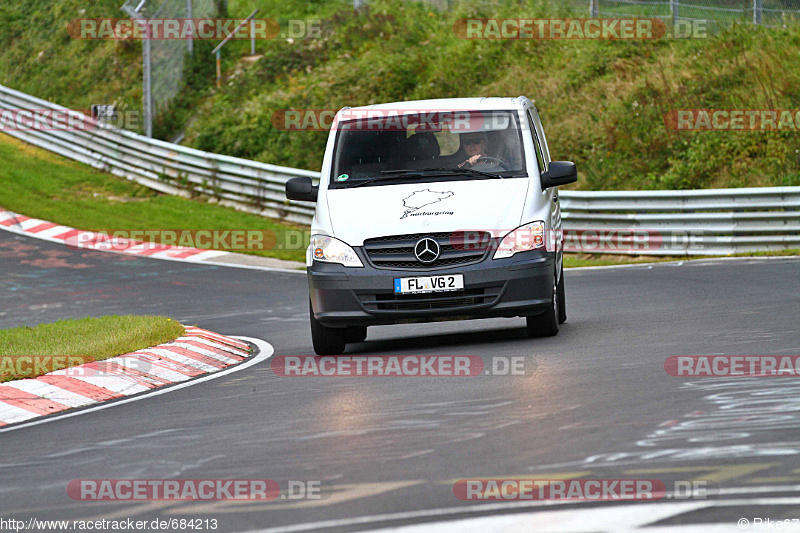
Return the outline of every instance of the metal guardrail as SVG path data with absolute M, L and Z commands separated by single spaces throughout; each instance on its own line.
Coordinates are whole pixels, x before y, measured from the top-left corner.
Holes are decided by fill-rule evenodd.
M 63 156 L 128 179 L 162 192 L 186 197 L 200 194 L 217 199 L 220 203 L 263 215 L 303 224 L 309 224 L 314 211 L 314 203 L 290 202 L 285 199 L 284 184 L 288 179 L 298 176 L 318 176 L 318 173 L 215 154 L 149 138 L 121 129 L 113 128 L 82 115 L 83 128 L 46 130 L 39 128 L 11 129 L 15 126 L 3 118 L 3 110 L 29 110 L 36 116 L 42 116 L 46 110 L 77 114 L 76 112 L 43 100 L 0 85 L 0 131 L 24 141 Z
M 559 193 L 568 250 L 587 252 L 656 255 L 726 255 L 738 253 L 800 249 L 800 187 L 761 187 L 757 188 L 649 191 L 563 191 Z
M 715 255 L 800 248 L 800 187 L 756 188 L 664 191 L 559 191 L 566 247 L 570 251 L 640 255 Z M 65 108 L 0 85 L 0 131 L 37 146 L 165 193 L 186 196 L 203 195 L 240 209 L 301 224 L 309 224 L 314 212 L 314 203 L 286 201 L 284 191 L 285 181 L 296 176 L 320 177 L 318 173 L 205 152 L 149 138 L 102 124 L 81 115 L 90 128 L 69 130 L 9 129 L 2 110 L 28 110 L 35 114 L 48 110 L 68 112 Z

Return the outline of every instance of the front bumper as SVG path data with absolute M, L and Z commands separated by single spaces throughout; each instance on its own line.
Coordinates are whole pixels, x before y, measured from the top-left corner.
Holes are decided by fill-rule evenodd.
M 308 270 L 309 291 L 316 320 L 329 327 L 361 326 L 476 318 L 529 316 L 541 313 L 551 303 L 555 256 L 554 252 L 536 251 L 519 253 L 510 258 L 493 260 L 490 255 L 479 263 L 421 270 L 401 270 L 376 268 L 366 261 L 363 249 L 355 248 L 365 266 L 361 268 L 350 268 L 337 264 L 315 262 Z M 464 290 L 460 291 L 414 295 L 394 295 L 394 278 L 404 277 L 444 275 L 445 274 L 464 274 Z

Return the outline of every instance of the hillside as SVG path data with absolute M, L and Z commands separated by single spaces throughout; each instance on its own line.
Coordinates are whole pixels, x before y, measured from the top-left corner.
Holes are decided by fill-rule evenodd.
M 705 39 L 638 41 L 534 40 L 464 40 L 452 31 L 457 20 L 469 17 L 507 17 L 586 16 L 561 4 L 502 2 L 453 2 L 449 10 L 440 11 L 430 4 L 393 0 L 371 0 L 366 8 L 354 13 L 351 3 L 324 1 L 282 5 L 274 0 L 230 0 L 230 15 L 243 17 L 255 6 L 261 9 L 260 17 L 322 19 L 321 39 L 278 39 L 258 43 L 262 58 L 246 69 L 239 61 L 249 43 L 234 41 L 224 54 L 226 80 L 222 90 L 212 87 L 211 61 L 196 63 L 192 83 L 176 103 L 177 112 L 160 117 L 157 133 L 166 139 L 188 124 L 185 143 L 206 150 L 284 165 L 318 170 L 326 137 L 324 132 L 278 130 L 272 124 L 273 113 L 288 109 L 328 109 L 397 100 L 469 96 L 515 96 L 523 93 L 535 100 L 547 129 L 553 158 L 577 161 L 581 178 L 580 189 L 641 189 L 800 185 L 800 137 L 796 130 L 776 132 L 726 131 L 677 132 L 666 129 L 663 116 L 675 109 L 800 109 L 800 26 L 775 29 L 739 25 Z M 10 43 L 10 49 L 0 53 L 0 82 L 77 108 L 116 95 L 134 102 L 140 94 L 139 44 L 64 42 L 58 31 L 52 36 L 27 25 L 24 39 L 8 39 L 15 30 L 0 30 L 0 42 Z M 40 1 L 7 0 L 0 9 L 0 19 L 23 9 L 14 5 L 42 5 L 41 13 L 63 13 L 67 0 Z M 126 65 L 118 71 L 92 67 L 81 76 L 62 65 L 76 60 L 87 53 L 90 65 Z M 120 2 L 101 2 L 109 11 Z M 71 54 L 55 54 L 62 45 Z M 46 50 L 40 60 L 34 48 Z M 58 76 L 45 74 L 51 68 Z

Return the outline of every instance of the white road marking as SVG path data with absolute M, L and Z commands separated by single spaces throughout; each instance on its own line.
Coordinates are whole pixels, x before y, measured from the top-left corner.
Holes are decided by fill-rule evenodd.
M 481 517 L 435 522 L 373 530 L 372 533 L 394 531 L 407 533 L 426 532 L 525 532 L 542 530 L 551 533 L 569 533 L 586 529 L 586 524 L 591 524 L 591 531 L 638 531 L 650 533 L 654 531 L 685 533 L 727 531 L 736 530 L 732 523 L 721 523 L 724 527 L 716 528 L 710 523 L 698 524 L 674 525 L 661 528 L 638 529 L 636 524 L 641 526 L 690 511 L 713 507 L 736 507 L 774 505 L 800 505 L 800 497 L 768 498 L 692 501 L 678 503 L 641 503 L 633 505 L 542 511 Z M 383 514 L 314 522 L 249 531 L 246 533 L 288 533 L 338 527 L 343 528 L 397 520 L 416 520 L 471 513 L 485 513 L 523 508 L 549 507 L 593 503 L 586 501 L 549 501 L 506 502 Z M 650 517 L 645 521 L 640 521 L 640 517 Z M 573 521 L 580 513 L 581 519 Z
M 545 531 L 549 533 L 571 533 L 581 531 L 636 531 L 643 526 L 675 515 L 706 507 L 705 503 L 689 502 L 676 504 L 608 506 L 588 509 L 555 510 L 468 518 L 438 523 L 428 523 L 371 530 L 371 533 L 386 533 L 392 531 L 400 533 L 420 533 L 432 531 L 439 533 L 479 533 L 490 532 L 513 533 L 528 533 L 532 531 Z

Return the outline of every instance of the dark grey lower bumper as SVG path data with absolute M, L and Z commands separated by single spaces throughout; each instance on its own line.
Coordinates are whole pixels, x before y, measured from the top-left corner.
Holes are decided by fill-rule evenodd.
M 315 262 L 308 270 L 309 289 L 315 318 L 321 323 L 330 327 L 359 326 L 434 321 L 462 318 L 510 317 L 535 315 L 543 311 L 550 302 L 553 284 L 555 253 L 536 251 L 520 253 L 508 259 L 494 260 L 490 257 L 476 264 L 425 270 L 398 270 L 378 269 L 365 262 L 365 268 L 348 268 L 341 265 Z M 394 295 L 394 278 L 446 274 L 464 274 L 464 291 L 416 295 Z

